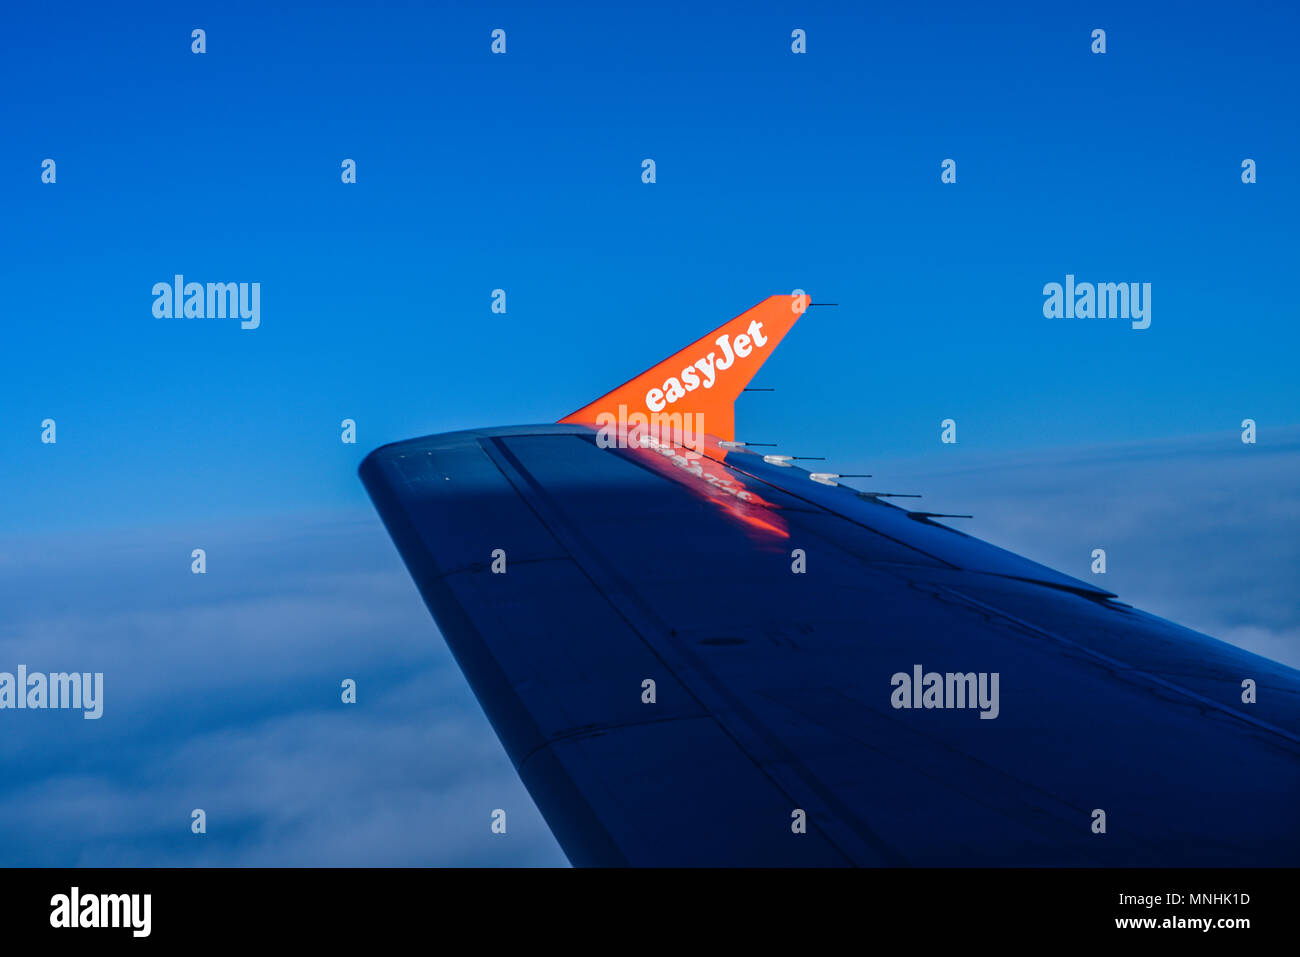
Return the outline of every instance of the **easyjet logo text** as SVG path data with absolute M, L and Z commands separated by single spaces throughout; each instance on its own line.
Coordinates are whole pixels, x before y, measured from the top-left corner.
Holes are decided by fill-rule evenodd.
M 719 373 L 728 369 L 739 359 L 746 359 L 755 348 L 762 348 L 768 343 L 768 337 L 762 334 L 762 323 L 754 319 L 750 324 L 747 332 L 736 335 L 733 340 L 729 333 L 724 333 L 714 340 L 722 355 L 714 351 L 681 370 L 680 376 L 670 376 L 661 387 L 652 388 L 645 394 L 646 407 L 652 412 L 658 412 L 699 388 L 709 389 L 713 387 Z

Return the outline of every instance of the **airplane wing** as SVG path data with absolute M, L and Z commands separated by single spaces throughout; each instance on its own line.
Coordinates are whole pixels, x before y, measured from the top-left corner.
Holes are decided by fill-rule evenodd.
M 557 425 L 484 429 L 425 437 L 381 447 L 364 459 L 360 476 L 458 663 L 558 842 L 575 865 L 1294 865 L 1300 862 L 1300 672 L 1134 609 L 1105 591 L 900 508 L 734 442 L 731 403 L 806 303 L 776 295 Z

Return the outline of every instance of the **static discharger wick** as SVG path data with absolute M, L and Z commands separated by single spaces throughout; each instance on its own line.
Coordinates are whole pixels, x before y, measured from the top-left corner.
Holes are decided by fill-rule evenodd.
M 810 479 L 821 484 L 832 486 L 837 486 L 839 479 L 846 478 L 873 477 L 868 474 L 852 474 L 830 473 L 813 472 L 809 474 Z
M 780 454 L 767 454 L 762 457 L 766 463 L 785 467 L 790 467 L 790 462 L 796 460 L 824 460 L 824 457 L 817 457 L 795 456 Z

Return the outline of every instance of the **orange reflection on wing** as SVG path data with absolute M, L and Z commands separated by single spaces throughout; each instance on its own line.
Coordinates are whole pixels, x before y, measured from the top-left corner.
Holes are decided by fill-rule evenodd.
M 749 531 L 757 532 L 764 537 L 789 538 L 788 524 L 779 512 L 779 506 L 765 499 L 739 476 L 722 465 L 727 452 L 710 437 L 705 442 L 702 452 L 664 443 L 645 432 L 634 428 L 624 435 L 618 445 L 634 455 L 640 456 L 664 475 L 682 480 L 682 472 L 698 481 L 683 483 L 724 511 L 726 515 L 742 524 Z

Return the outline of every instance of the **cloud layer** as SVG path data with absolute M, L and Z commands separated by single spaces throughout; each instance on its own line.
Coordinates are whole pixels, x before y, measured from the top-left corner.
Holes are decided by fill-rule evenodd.
M 133 531 L 60 540 L 11 540 L 0 544 L 0 602 L 7 611 L 0 632 L 0 669 L 104 671 L 105 712 L 97 722 L 72 712 L 0 711 L 0 863 L 7 865 L 418 865 L 567 863 L 509 763 L 376 518 L 359 514 L 306 516 L 245 526 Z M 190 574 L 190 550 L 207 549 L 208 575 Z M 342 679 L 358 681 L 358 704 L 340 702 Z M 191 834 L 191 811 L 199 807 L 207 813 L 207 834 Z M 507 834 L 490 834 L 491 812 L 507 810 Z

